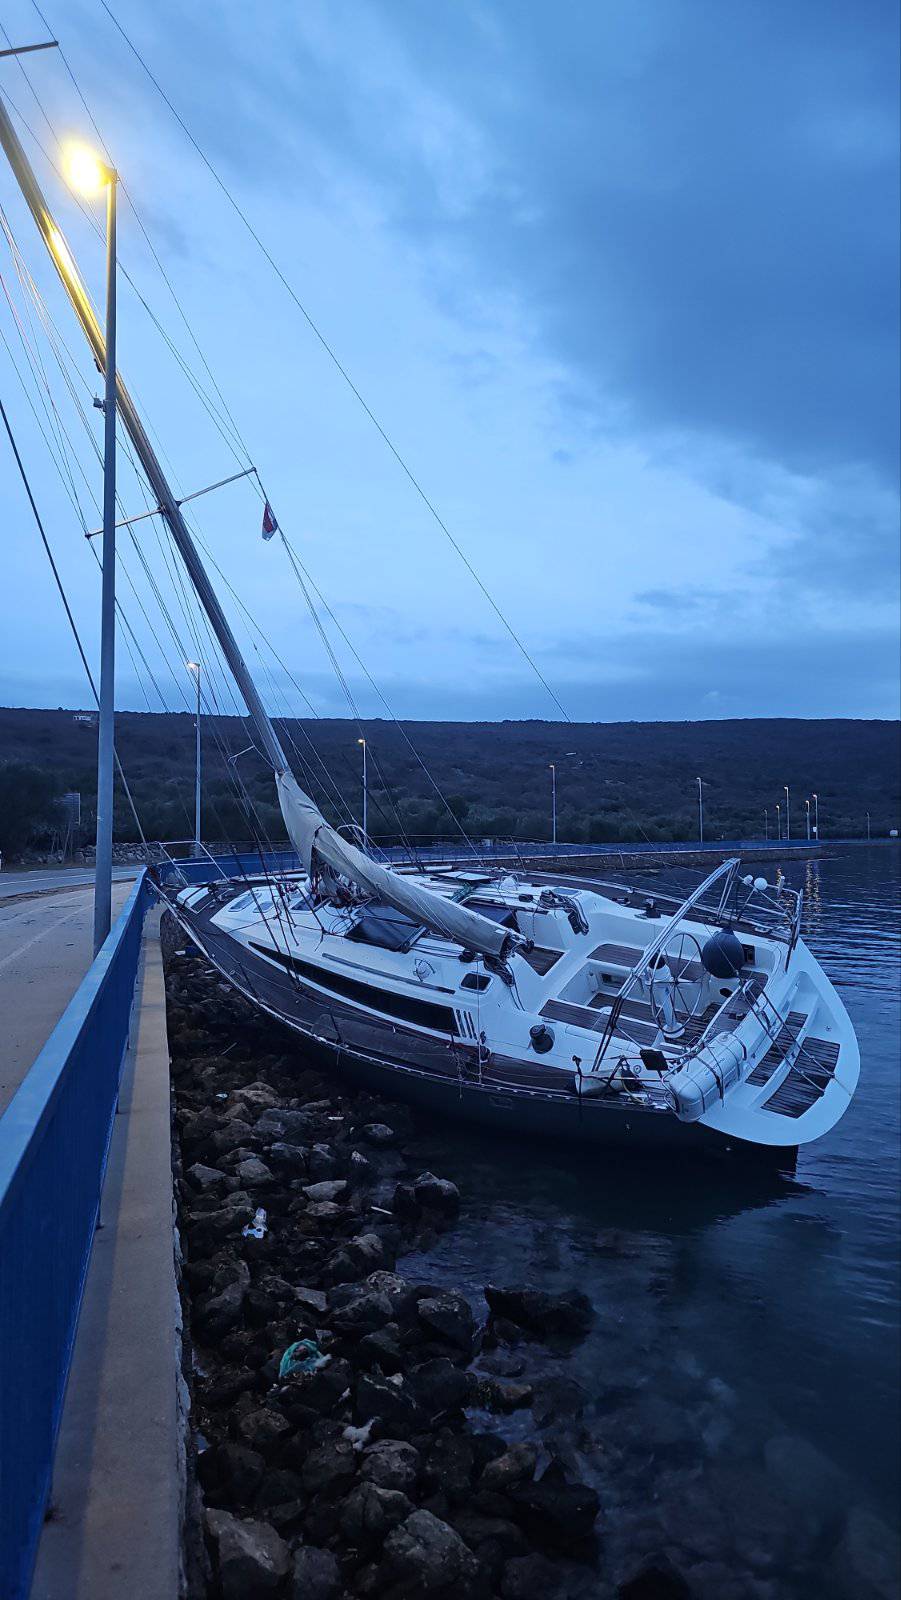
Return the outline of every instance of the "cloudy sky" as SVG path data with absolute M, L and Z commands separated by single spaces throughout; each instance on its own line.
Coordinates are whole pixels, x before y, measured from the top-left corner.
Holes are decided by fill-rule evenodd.
M 898 714 L 898 41 L 895 3 L 814 0 L 344 0 L 246 5 L 117 0 L 115 13 L 569 716 L 588 719 Z M 119 366 L 147 414 L 182 494 L 224 477 L 249 457 L 259 470 L 278 518 L 359 657 L 396 714 L 417 717 L 556 716 L 550 696 L 97 0 L 48 0 L 43 9 L 123 175 L 119 260 L 206 393 L 211 371 L 241 434 L 236 452 L 219 433 L 127 280 L 121 286 Z M 82 528 L 98 525 L 99 465 L 35 308 L 27 305 L 7 241 L 0 237 L 0 385 L 89 653 L 96 658 L 99 579 Z M 243 482 L 197 502 L 197 525 L 222 571 L 316 710 L 343 715 L 348 704 L 279 540 L 260 541 L 260 502 Z M 7 445 L 0 437 L 5 562 L 0 597 L 0 701 L 32 705 L 87 704 L 82 675 Z M 199 648 L 163 535 L 147 520 L 121 536 L 120 595 L 135 638 L 119 650 L 119 705 L 180 707 L 189 691 L 180 657 Z M 59 135 L 93 133 L 64 63 L 50 53 L 0 65 L 21 135 L 92 289 L 102 290 L 102 245 L 53 171 Z M 0 204 L 76 368 L 60 355 L 97 442 L 96 377 L 5 166 Z M 275 709 L 305 710 L 298 691 L 230 599 L 231 611 Z M 383 706 L 339 635 L 333 640 L 342 674 L 365 715 Z M 11 0 L 3 24 L 15 43 L 46 36 L 30 0 Z M 122 465 L 123 515 L 143 510 L 140 486 Z M 148 236 L 178 297 L 182 316 L 152 256 Z

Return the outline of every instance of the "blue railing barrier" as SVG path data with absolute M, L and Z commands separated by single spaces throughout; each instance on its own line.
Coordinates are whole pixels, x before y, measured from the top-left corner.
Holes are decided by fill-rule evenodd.
M 3 1600 L 26 1600 L 50 1492 L 55 1448 L 99 1208 L 124 1059 L 128 1046 L 144 919 L 151 897 L 147 874 L 142 870 L 109 936 L 0 1120 L 0 1595 Z
M 794 838 L 790 840 L 727 840 L 614 843 L 582 843 L 521 840 L 475 840 L 469 848 L 465 840 L 432 840 L 416 846 L 415 857 L 422 862 L 491 863 L 508 860 L 575 857 L 616 859 L 622 856 L 662 856 L 670 863 L 685 855 L 763 852 L 776 856 L 815 849 L 822 841 Z M 298 870 L 298 856 L 289 849 L 260 850 L 238 844 L 232 851 L 167 860 L 155 868 L 163 882 L 199 884 L 223 877 L 239 877 Z M 370 847 L 377 858 L 392 863 L 409 862 L 413 856 L 409 846 L 374 846 Z M 848 843 L 861 844 L 860 840 L 829 839 L 829 845 Z

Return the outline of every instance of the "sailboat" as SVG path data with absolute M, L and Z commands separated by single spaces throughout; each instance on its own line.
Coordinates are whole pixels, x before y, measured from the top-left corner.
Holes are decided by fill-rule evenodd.
M 719 865 L 687 896 L 668 897 L 616 883 L 481 863 L 390 865 L 334 828 L 298 782 L 122 376 L 116 375 L 119 415 L 268 760 L 297 868 L 219 876 L 201 884 L 187 882 L 173 863 L 155 874 L 158 893 L 186 934 L 248 1002 L 289 1028 L 336 1073 L 414 1103 L 520 1135 L 654 1148 L 763 1149 L 787 1155 L 835 1127 L 859 1082 L 859 1050 L 850 1019 L 829 979 L 800 936 L 801 895 L 742 872 L 738 858 Z M 86 289 L 1 101 L 0 140 L 98 365 L 105 359 L 103 334 Z

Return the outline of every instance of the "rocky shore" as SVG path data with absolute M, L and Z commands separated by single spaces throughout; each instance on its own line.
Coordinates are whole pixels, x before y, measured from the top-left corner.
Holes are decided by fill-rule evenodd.
M 479 1305 L 441 1278 L 420 1275 L 431 1243 L 455 1225 L 461 1197 L 453 1180 L 421 1169 L 408 1115 L 399 1105 L 337 1088 L 319 1072 L 304 1067 L 300 1047 L 256 1016 L 168 926 L 164 938 L 173 1083 L 177 1213 L 185 1334 L 185 1374 L 190 1397 L 188 1566 L 191 1600 L 248 1600 L 268 1594 L 288 1600 L 338 1600 L 349 1596 L 530 1599 L 598 1594 L 598 1494 L 573 1476 L 552 1445 L 557 1410 L 579 1411 L 579 1385 L 531 1383 L 530 1352 L 548 1344 L 564 1355 L 588 1332 L 594 1308 L 578 1290 L 553 1295 L 525 1284 L 486 1284 Z M 402 1259 L 415 1250 L 418 1274 L 406 1277 Z M 639 1578 L 629 1597 L 655 1594 Z

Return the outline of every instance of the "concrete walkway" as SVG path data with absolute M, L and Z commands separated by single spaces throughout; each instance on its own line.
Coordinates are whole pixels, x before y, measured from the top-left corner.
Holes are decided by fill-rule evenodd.
M 24 894 L 38 894 L 57 889 L 92 886 L 94 881 L 94 867 L 58 866 L 0 872 L 0 900 Z M 133 881 L 139 869 L 134 866 L 113 867 L 112 878 L 115 883 Z
M 102 1202 L 102 1224 L 96 1235 L 57 1450 L 49 1517 L 40 1544 L 31 1600 L 176 1600 L 180 1590 L 181 1473 L 179 1468 L 177 1299 L 173 1255 L 173 1214 L 170 1133 L 169 1059 L 158 911 L 147 918 L 133 1042 L 126 1063 Z
M 91 963 L 93 935 L 93 896 L 86 885 L 62 892 L 46 892 L 8 903 L 0 901 L 0 1032 L 3 1041 L 0 1056 L 0 1110 L 1 1114 L 55 1026 Z M 113 885 L 113 918 L 117 916 L 130 890 L 130 883 L 122 882 Z

